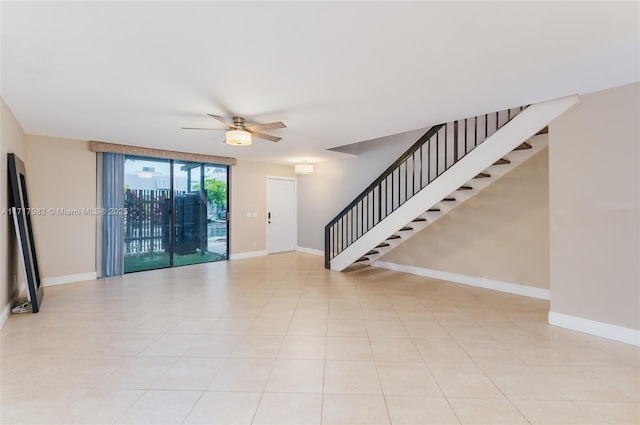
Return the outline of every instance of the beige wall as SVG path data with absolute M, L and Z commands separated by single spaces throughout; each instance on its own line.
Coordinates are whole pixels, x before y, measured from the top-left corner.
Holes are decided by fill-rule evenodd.
M 57 210 L 43 215 L 33 216 L 34 228 L 38 252 L 41 277 L 44 281 L 48 278 L 95 272 L 96 220 L 95 216 L 87 214 L 73 215 L 65 215 L 57 209 L 81 209 L 96 208 L 96 153 L 89 151 L 88 142 L 40 136 L 27 135 L 25 144 L 28 160 L 28 170 L 30 202 L 33 207 Z
M 18 251 L 14 228 L 10 216 L 5 212 L 9 205 L 7 158 L 7 153 L 15 153 L 26 164 L 24 141 L 25 135 L 21 127 L 2 98 L 0 98 L 0 210 L 0 241 L 1 245 L 0 272 L 0 311 L 4 311 L 17 288 L 19 283 L 23 281 L 22 271 L 18 265 Z M 27 177 L 31 178 L 30 169 L 27 165 Z M 29 183 L 29 195 L 33 185 Z
M 256 251 L 263 251 L 267 249 L 266 236 L 266 209 L 267 201 L 266 196 L 267 176 L 295 177 L 293 165 L 284 165 L 238 160 L 237 166 L 231 166 L 231 183 L 230 187 L 231 195 L 230 211 L 231 215 L 231 230 L 230 249 L 232 255 Z M 257 212 L 257 217 L 247 217 L 247 213 Z
M 640 326 L 640 126 L 640 83 L 633 84 L 583 96 L 579 105 L 552 123 L 550 127 L 550 239 L 551 311 L 638 330 Z
M 548 150 L 544 149 L 496 182 L 404 243 L 384 256 L 379 260 L 393 263 L 543 288 L 549 288 L 549 235 L 548 204 Z

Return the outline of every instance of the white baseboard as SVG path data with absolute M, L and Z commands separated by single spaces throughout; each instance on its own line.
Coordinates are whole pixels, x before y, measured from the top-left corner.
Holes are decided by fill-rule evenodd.
M 640 330 L 633 329 L 605 323 L 559 313 L 550 311 L 548 315 L 548 320 L 549 324 L 581 332 L 605 338 L 638 346 L 640 346 Z
M 376 267 L 397 271 L 443 280 L 504 292 L 545 300 L 550 300 L 550 290 L 536 287 L 505 282 L 479 277 L 470 276 L 453 273 L 434 270 L 412 266 L 403 265 L 389 262 L 376 261 L 372 265 Z
M 0 329 L 2 329 L 2 328 L 8 319 L 9 316 L 11 312 L 12 306 L 12 301 L 10 300 L 8 304 L 5 307 L 0 315 Z
M 295 250 L 301 252 L 314 255 L 320 256 L 324 256 L 324 254 L 325 254 L 323 250 L 320 250 L 309 248 L 304 247 L 296 246 Z
M 262 251 L 255 251 L 240 253 L 235 254 L 231 254 L 229 257 L 230 260 L 236 260 L 252 258 L 257 257 L 264 256 L 268 255 L 268 251 L 264 250 L 260 250 Z
M 26 298 L 26 289 L 25 282 L 21 281 L 14 289 L 5 308 L 0 315 L 0 328 L 1 330 L 8 318 L 11 313 L 11 309 L 15 306 L 20 298 Z
M 90 272 L 88 273 L 84 273 L 46 278 L 42 279 L 42 283 L 44 287 L 59 285 L 78 282 L 93 280 L 97 279 L 97 272 Z

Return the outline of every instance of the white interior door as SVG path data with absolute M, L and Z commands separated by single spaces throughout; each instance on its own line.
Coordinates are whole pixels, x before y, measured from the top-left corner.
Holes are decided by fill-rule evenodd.
M 268 184 L 267 191 L 268 199 L 267 211 L 268 253 L 275 253 L 295 250 L 295 211 L 296 189 L 295 180 L 291 179 L 274 177 L 268 177 Z

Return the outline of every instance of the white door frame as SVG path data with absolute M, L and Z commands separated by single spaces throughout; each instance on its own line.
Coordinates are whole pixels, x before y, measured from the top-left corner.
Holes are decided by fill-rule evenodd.
M 266 202 L 265 209 L 266 243 L 266 247 L 267 255 L 269 255 L 269 216 L 268 218 L 269 210 L 269 180 L 286 180 L 294 182 L 294 225 L 294 252 L 297 246 L 297 178 L 293 177 L 278 176 L 270 175 L 266 175 Z

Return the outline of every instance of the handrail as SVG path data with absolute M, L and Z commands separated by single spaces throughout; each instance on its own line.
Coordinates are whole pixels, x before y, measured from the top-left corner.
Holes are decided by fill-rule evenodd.
M 408 200 L 426 187 L 434 180 L 512 119 L 527 106 L 523 106 L 433 126 L 398 158 L 377 178 L 325 226 L 325 267 L 330 268 L 331 259 L 341 252 L 379 223 Z

